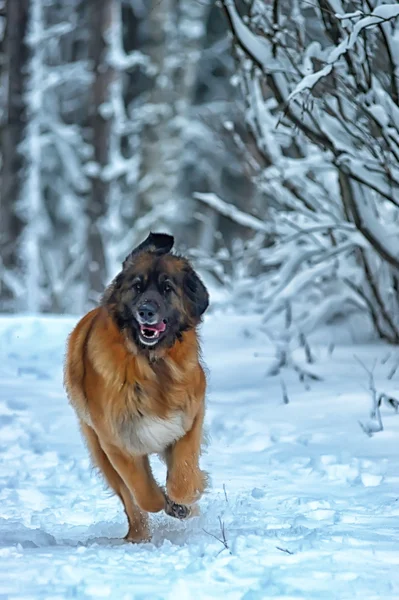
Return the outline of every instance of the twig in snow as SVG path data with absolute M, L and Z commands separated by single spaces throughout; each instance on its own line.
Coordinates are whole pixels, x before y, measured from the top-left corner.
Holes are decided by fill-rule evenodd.
M 291 367 L 299 376 L 299 380 L 306 383 L 307 380 L 322 381 L 323 379 L 319 376 L 303 368 L 294 362 L 290 354 L 289 343 L 284 344 L 286 345 L 279 344 L 276 348 L 276 358 L 274 362 L 266 372 L 266 376 L 275 376 L 279 374 L 283 368 L 287 368 Z
M 389 408 L 393 408 L 397 414 L 399 411 L 399 401 L 395 398 L 391 396 L 386 395 L 385 393 L 381 393 L 379 396 L 379 406 L 381 406 L 382 402 L 386 402 L 385 403 Z
M 287 367 L 289 365 L 288 354 L 287 349 L 279 346 L 277 346 L 276 351 L 276 358 L 274 362 L 266 372 L 266 376 L 274 376 L 278 375 L 283 367 Z
M 203 528 L 203 531 L 221 543 L 224 547 L 218 554 L 226 549 L 228 550 L 231 555 L 232 553 L 228 545 L 226 535 L 224 522 L 222 520 L 220 516 L 218 518 L 220 526 L 221 532 L 221 538 L 212 533 L 207 531 Z
M 289 404 L 289 399 L 286 385 L 284 380 L 282 379 L 281 378 L 281 383 L 283 398 L 283 403 L 285 404 Z
M 396 361 L 396 362 L 389 373 L 387 378 L 390 380 L 394 377 L 399 366 L 399 360 Z
M 377 393 L 375 385 L 374 375 L 374 371 L 376 364 L 376 360 L 371 370 L 354 354 L 354 357 L 367 373 L 369 377 L 369 390 L 371 394 L 372 400 L 372 410 L 370 415 L 372 419 L 377 421 L 376 425 L 370 423 L 366 424 L 359 422 L 360 425 L 364 432 L 371 437 L 373 433 L 377 433 L 383 431 L 383 427 L 381 415 L 380 410 L 380 397 Z
M 290 555 L 292 555 L 295 553 L 291 551 L 285 548 L 284 548 L 277 546 L 276 545 L 276 549 L 277 549 L 282 552 L 286 553 Z
M 386 364 L 391 356 L 391 352 L 388 352 L 381 360 L 381 364 L 384 365 Z
M 303 382 L 307 379 L 310 379 L 316 381 L 322 381 L 322 378 L 314 373 L 311 372 L 304 369 L 298 365 L 294 364 L 293 366 L 294 370 L 298 373 L 300 381 Z
M 304 333 L 302 331 L 299 335 L 299 342 L 300 344 L 303 348 L 305 353 L 306 361 L 309 365 L 314 363 L 314 359 L 311 352 L 310 346 L 306 337 Z
M 227 504 L 229 504 L 228 497 L 227 498 L 227 493 L 225 484 L 223 484 L 223 488 L 225 499 Z

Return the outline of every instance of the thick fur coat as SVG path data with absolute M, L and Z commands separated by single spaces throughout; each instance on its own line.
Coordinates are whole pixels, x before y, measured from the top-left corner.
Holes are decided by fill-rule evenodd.
M 165 234 L 150 234 L 148 238 L 125 259 L 122 270 L 106 290 L 101 305 L 84 316 L 69 337 L 65 367 L 65 384 L 70 401 L 79 419 L 81 428 L 94 462 L 102 472 L 106 481 L 122 501 L 129 523 L 128 540 L 141 541 L 149 539 L 147 513 L 163 510 L 169 515 L 179 518 L 187 518 L 206 487 L 206 475 L 199 467 L 205 406 L 206 379 L 200 360 L 200 348 L 196 329 L 208 304 L 207 290 L 186 259 L 170 254 L 174 238 Z M 151 471 L 149 455 L 157 453 L 165 460 L 167 467 L 166 489 L 160 488 Z

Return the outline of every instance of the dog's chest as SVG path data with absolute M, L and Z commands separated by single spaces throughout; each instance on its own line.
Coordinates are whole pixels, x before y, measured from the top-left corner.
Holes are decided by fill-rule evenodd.
M 119 431 L 120 438 L 123 445 L 131 454 L 138 455 L 157 453 L 161 453 L 171 444 L 180 438 L 185 434 L 184 420 L 184 416 L 182 412 L 178 412 L 167 418 L 161 418 L 154 416 L 147 416 L 135 417 L 126 421 L 120 426 Z

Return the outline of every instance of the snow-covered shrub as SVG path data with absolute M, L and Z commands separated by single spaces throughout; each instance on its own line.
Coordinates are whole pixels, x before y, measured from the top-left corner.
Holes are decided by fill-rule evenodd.
M 272 217 L 276 243 L 264 253 L 265 276 L 257 278 L 256 292 L 268 318 L 289 308 L 303 331 L 308 332 L 319 323 L 346 314 L 353 308 L 368 312 L 379 336 L 396 344 L 399 339 L 399 4 L 374 1 L 319 0 L 313 3 L 284 0 L 254 0 L 246 17 L 240 16 L 232 0 L 223 0 L 223 6 L 234 37 L 234 51 L 240 67 L 241 83 L 247 103 L 247 121 L 256 142 L 257 182 L 269 198 L 269 213 Z

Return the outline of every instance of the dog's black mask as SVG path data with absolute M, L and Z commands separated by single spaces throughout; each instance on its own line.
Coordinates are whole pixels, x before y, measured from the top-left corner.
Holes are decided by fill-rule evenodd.
M 184 331 L 194 327 L 198 324 L 209 303 L 209 295 L 204 285 L 187 260 L 170 253 L 174 242 L 173 237 L 167 234 L 151 234 L 125 258 L 122 270 L 105 293 L 103 302 L 108 308 L 118 326 L 128 332 L 139 349 L 146 350 L 173 345 L 181 336 Z

